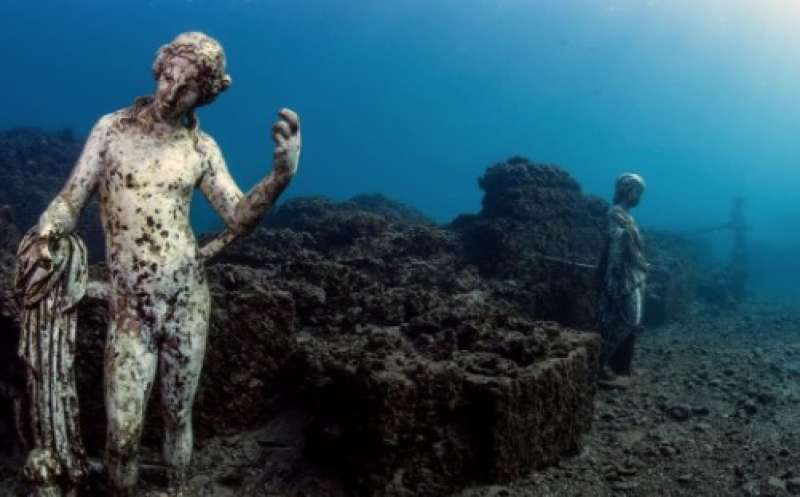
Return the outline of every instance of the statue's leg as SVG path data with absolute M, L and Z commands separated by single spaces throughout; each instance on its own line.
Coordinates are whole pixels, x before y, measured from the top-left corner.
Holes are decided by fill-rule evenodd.
M 164 421 L 165 434 L 163 446 L 163 457 L 169 467 L 170 489 L 175 495 L 179 495 L 186 482 L 186 474 L 192 453 L 193 445 L 192 409 L 205 352 L 209 315 L 209 302 L 208 291 L 204 284 L 199 284 L 189 296 L 178 299 L 171 313 L 171 319 L 164 324 L 166 337 L 160 351 L 159 362 L 160 399 Z
M 135 490 L 138 477 L 138 450 L 142 431 L 145 412 L 156 372 L 157 358 L 156 350 L 147 342 L 152 336 L 152 331 L 142 322 L 127 314 L 117 317 L 110 325 L 106 343 L 104 380 L 107 421 L 106 462 L 111 493 L 115 497 L 127 497 L 135 495 Z
M 620 321 L 620 340 L 618 344 L 611 353 L 609 362 L 612 370 L 615 374 L 629 375 L 632 371 L 632 362 L 636 340 L 640 327 L 642 317 L 643 305 L 643 291 L 639 288 L 625 297 L 622 308 L 623 315 Z
M 610 367 L 615 374 L 624 375 L 630 375 L 632 371 L 632 363 L 637 333 L 634 331 L 628 334 L 614 353 L 610 360 Z
M 601 309 L 600 318 L 600 328 L 602 339 L 603 339 L 600 357 L 601 369 L 601 376 L 613 376 L 613 369 L 611 363 L 616 352 L 625 338 L 625 324 L 624 319 L 620 310 L 620 300 L 625 297 L 606 295 Z

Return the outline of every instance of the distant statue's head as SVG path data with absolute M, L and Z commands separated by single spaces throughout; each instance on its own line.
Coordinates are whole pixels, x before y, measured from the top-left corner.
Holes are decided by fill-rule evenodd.
M 639 204 L 641 197 L 645 190 L 646 186 L 644 179 L 640 175 L 633 173 L 624 173 L 617 178 L 615 189 L 614 204 L 623 206 L 625 209 L 637 206 Z
M 160 114 L 165 117 L 177 117 L 190 112 L 195 108 L 210 103 L 231 85 L 231 77 L 225 73 L 226 60 L 224 50 L 218 41 L 200 32 L 188 32 L 178 35 L 173 41 L 159 48 L 154 64 L 153 69 L 157 84 L 155 103 Z

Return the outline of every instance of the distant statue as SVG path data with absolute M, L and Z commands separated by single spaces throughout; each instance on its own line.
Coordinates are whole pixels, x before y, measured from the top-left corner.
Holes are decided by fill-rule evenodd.
M 608 378 L 616 374 L 630 375 L 635 342 L 642 320 L 647 268 L 644 240 L 635 220 L 628 211 L 638 205 L 645 190 L 645 183 L 642 177 L 636 174 L 626 173 L 618 177 L 613 205 L 608 212 L 605 244 L 599 267 L 600 291 L 598 311 L 598 319 L 603 339 L 601 358 L 602 375 Z
M 193 445 L 192 408 L 205 351 L 210 301 L 203 262 L 232 240 L 253 230 L 290 182 L 297 170 L 301 145 L 298 115 L 287 109 L 281 110 L 271 133 L 275 143 L 272 172 L 244 195 L 229 173 L 217 143 L 200 128 L 194 109 L 210 103 L 232 83 L 225 71 L 225 54 L 217 41 L 199 32 L 183 33 L 159 49 L 153 69 L 158 84 L 154 96 L 138 99 L 133 106 L 104 116 L 96 123 L 68 180 L 20 246 L 18 284 L 25 298 L 23 343 L 19 347 L 29 366 L 30 419 L 35 437 L 26 472 L 39 497 L 68 494 L 86 469 L 78 429 L 72 365 L 75 339 L 74 305 L 93 284 L 86 282 L 85 250 L 79 238 L 72 234 L 81 211 L 94 192 L 98 192 L 105 239 L 110 283 L 94 290 L 108 298 L 110 317 L 104 361 L 105 402 L 108 420 L 105 462 L 112 496 L 134 496 L 138 477 L 138 453 L 145 411 L 157 371 L 164 422 L 163 456 L 169 469 L 169 495 L 183 495 Z M 227 226 L 226 232 L 199 249 L 189 222 L 190 201 L 198 185 Z

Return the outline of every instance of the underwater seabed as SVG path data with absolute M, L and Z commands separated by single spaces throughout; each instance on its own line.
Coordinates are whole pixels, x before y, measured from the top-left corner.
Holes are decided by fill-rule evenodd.
M 736 307 L 726 295 L 701 243 L 672 234 L 646 232 L 649 259 L 654 265 L 647 296 L 647 328 L 637 346 L 634 375 L 626 382 L 596 383 L 599 337 L 591 331 L 596 300 L 593 268 L 602 240 L 607 201 L 583 194 L 577 182 L 562 169 L 513 158 L 489 168 L 479 182 L 485 194 L 480 213 L 460 216 L 447 226 L 435 225 L 414 209 L 373 194 L 342 202 L 307 197 L 287 201 L 251 236 L 230 246 L 207 269 L 214 299 L 207 355 L 195 410 L 196 449 L 192 465 L 192 496 L 430 496 L 781 495 L 800 491 L 800 422 L 795 414 L 800 398 L 800 314 L 751 300 Z M 0 209 L 0 450 L 0 497 L 18 495 L 21 455 L 14 442 L 12 403 L 20 391 L 21 370 L 15 359 L 17 329 L 11 282 L 17 240 L 60 186 L 81 147 L 70 135 L 19 130 L 0 134 L 0 197 L 11 204 Z M 86 300 L 80 308 L 78 365 L 83 431 L 90 454 L 99 458 L 104 442 L 101 360 L 106 320 L 103 302 Z M 144 434 L 142 485 L 155 493 L 164 480 L 158 452 L 160 420 L 153 407 Z M 96 214 L 90 209 L 82 226 L 91 253 L 101 251 Z M 83 495 L 102 495 L 103 479 L 93 477 Z M 91 268 L 101 278 L 103 266 Z
M 592 429 L 583 439 L 580 453 L 562 459 L 558 464 L 506 484 L 478 486 L 451 495 L 460 497 L 497 496 L 726 496 L 791 495 L 800 493 L 800 418 L 796 414 L 800 404 L 800 338 L 800 316 L 756 302 L 736 312 L 716 315 L 704 306 L 695 306 L 683 319 L 643 334 L 637 351 L 635 376 L 626 390 L 599 390 L 596 395 Z M 291 408 L 278 415 L 262 428 L 233 435 L 211 437 L 198 445 L 193 463 L 192 484 L 197 496 L 274 495 L 349 496 L 332 473 L 308 464 L 296 442 L 303 439 L 301 426 L 306 420 Z M 0 497 L 15 496 L 17 485 L 15 459 L 0 467 Z M 145 481 L 159 483 L 158 471 L 144 469 Z M 157 453 L 151 446 L 143 458 L 157 460 Z

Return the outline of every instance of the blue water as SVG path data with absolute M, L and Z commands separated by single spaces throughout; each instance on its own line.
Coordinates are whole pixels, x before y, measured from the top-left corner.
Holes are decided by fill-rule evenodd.
M 216 103 L 200 112 L 203 127 L 217 138 L 240 185 L 246 190 L 270 169 L 269 127 L 279 106 L 297 109 L 303 121 L 304 145 L 299 174 L 286 196 L 321 194 L 340 199 L 357 193 L 378 191 L 415 206 L 439 221 L 479 209 L 481 193 L 475 180 L 489 164 L 515 154 L 562 165 L 576 176 L 586 191 L 609 198 L 615 176 L 628 169 L 644 175 L 650 187 L 636 216 L 644 226 L 689 230 L 726 221 L 735 195 L 746 196 L 752 238 L 794 266 L 791 278 L 777 266 L 763 268 L 761 276 L 790 292 L 794 285 L 800 241 L 800 4 L 794 0 L 432 0 L 112 0 L 5 1 L 0 4 L 0 103 L 0 128 L 28 125 L 50 128 L 71 128 L 85 134 L 98 116 L 130 104 L 135 96 L 151 93 L 153 82 L 150 70 L 155 49 L 184 30 L 202 30 L 223 42 L 234 84 Z M 194 210 L 199 231 L 219 226 L 207 205 Z

